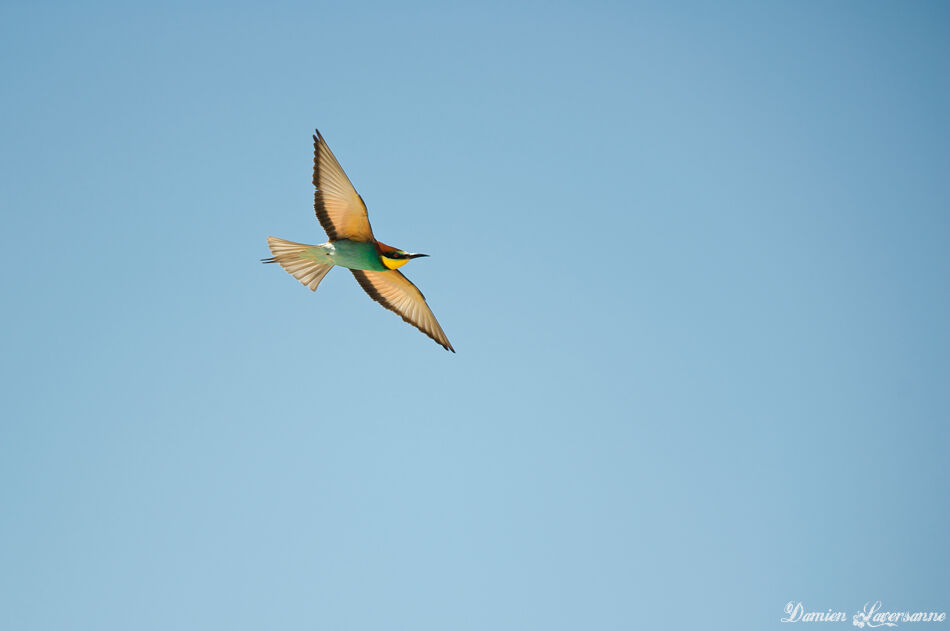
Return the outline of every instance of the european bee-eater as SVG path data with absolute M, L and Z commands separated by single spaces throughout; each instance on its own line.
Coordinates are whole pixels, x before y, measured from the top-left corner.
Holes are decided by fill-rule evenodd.
M 320 245 L 306 245 L 268 236 L 268 245 L 274 257 L 262 260 L 266 263 L 278 263 L 313 292 L 334 265 L 348 268 L 369 296 L 386 308 L 394 312 L 448 350 L 455 351 L 427 304 L 423 295 L 398 269 L 411 259 L 429 255 L 407 252 L 380 242 L 373 235 L 365 205 L 318 130 L 314 134 L 314 166 L 313 170 L 314 204 L 316 215 L 330 240 Z

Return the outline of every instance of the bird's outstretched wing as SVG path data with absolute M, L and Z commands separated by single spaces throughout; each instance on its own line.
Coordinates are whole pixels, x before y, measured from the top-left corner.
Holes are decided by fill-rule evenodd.
M 331 240 L 346 239 L 357 241 L 370 241 L 374 240 L 365 205 L 362 199 L 353 186 L 318 130 L 314 133 L 314 158 L 313 183 L 316 189 L 314 196 L 314 206 L 317 217 Z
M 455 352 L 452 346 L 418 288 L 397 270 L 377 271 L 351 269 L 351 271 L 364 290 L 375 300 L 385 307 L 401 316 L 403 320 L 419 329 L 447 350 Z

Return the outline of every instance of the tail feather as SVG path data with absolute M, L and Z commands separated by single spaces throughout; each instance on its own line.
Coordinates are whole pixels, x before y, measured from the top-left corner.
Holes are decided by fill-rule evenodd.
M 320 263 L 312 256 L 313 246 L 288 241 L 272 236 L 268 236 L 268 244 L 273 256 L 266 259 L 261 259 L 263 263 L 278 263 L 288 272 L 309 288 L 314 291 L 333 266 L 333 264 Z

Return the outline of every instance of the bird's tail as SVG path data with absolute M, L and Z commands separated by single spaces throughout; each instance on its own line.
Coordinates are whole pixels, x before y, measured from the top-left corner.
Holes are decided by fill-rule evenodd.
M 278 263 L 303 284 L 314 291 L 333 265 L 319 262 L 314 257 L 313 251 L 314 246 L 287 241 L 270 235 L 267 240 L 273 257 L 261 260 L 265 263 Z

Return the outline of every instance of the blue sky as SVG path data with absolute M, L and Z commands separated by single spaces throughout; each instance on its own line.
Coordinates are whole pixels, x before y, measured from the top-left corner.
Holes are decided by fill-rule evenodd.
M 481 3 L 477 5 L 164 4 L 160 6 L 6 2 L 0 9 L 0 202 L 3 220 L 0 487 L 0 627 L 14 629 L 755 629 L 778 627 L 787 601 L 851 614 L 873 599 L 892 609 L 950 610 L 948 430 L 950 353 L 950 67 L 949 12 L 942 3 Z M 369 299 L 346 271 L 334 270 L 314 294 L 276 267 L 260 265 L 268 234 L 315 244 L 326 239 L 312 211 L 310 134 L 318 126 L 368 205 L 376 235 L 390 245 L 431 254 L 403 270 L 423 291 L 458 353 L 448 353 Z

